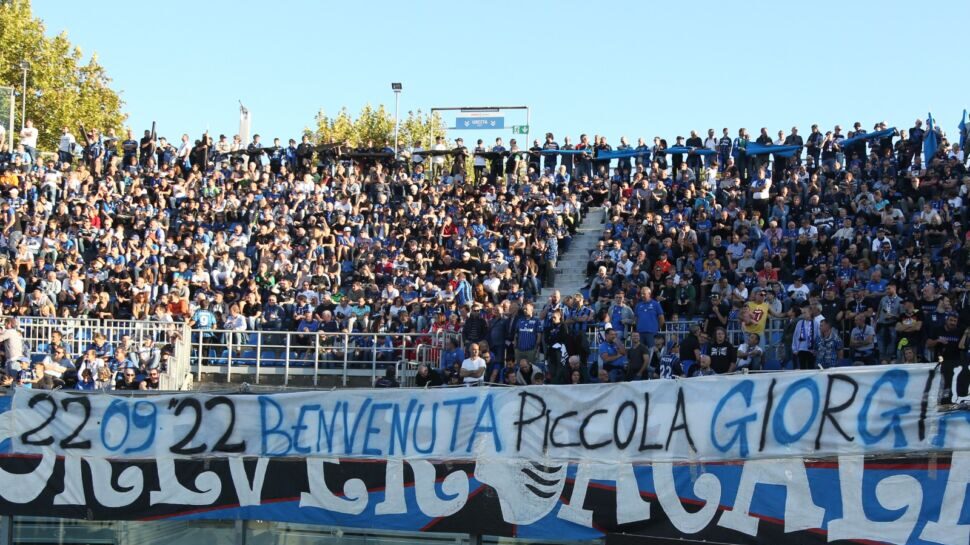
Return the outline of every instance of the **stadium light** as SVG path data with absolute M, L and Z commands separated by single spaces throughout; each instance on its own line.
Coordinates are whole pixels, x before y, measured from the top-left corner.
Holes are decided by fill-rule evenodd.
M 394 141 L 394 155 L 396 159 L 398 156 L 398 148 L 399 120 L 399 100 L 400 94 L 403 88 L 402 84 L 398 82 L 392 82 L 391 85 L 392 90 L 395 94 L 395 118 Z
M 26 96 L 27 74 L 30 68 L 30 64 L 26 60 L 19 62 L 19 68 L 23 71 L 22 90 L 22 114 L 21 125 L 22 131 L 25 127 L 27 94 Z

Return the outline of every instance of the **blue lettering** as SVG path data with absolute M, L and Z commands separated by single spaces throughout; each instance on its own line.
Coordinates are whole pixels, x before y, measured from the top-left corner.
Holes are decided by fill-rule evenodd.
M 344 434 L 344 446 L 345 454 L 349 455 L 353 453 L 356 438 L 360 422 L 362 417 L 367 410 L 371 403 L 371 399 L 365 399 L 357 413 L 352 430 L 350 428 L 348 424 L 349 403 L 345 402 L 343 414 Z
M 818 413 L 820 402 L 820 394 L 817 385 L 813 378 L 805 378 L 795 382 L 788 388 L 779 401 L 773 416 L 773 431 L 776 441 L 782 445 L 787 445 L 797 441 L 806 434 L 811 427 Z M 805 389 L 810 393 L 812 400 L 812 408 L 804 425 L 795 434 L 790 433 L 786 426 L 784 419 L 787 405 L 798 391 Z
M 932 441 L 933 446 L 939 448 L 944 448 L 946 442 L 947 424 L 949 420 L 956 419 L 958 420 L 962 418 L 970 425 L 970 411 L 961 410 L 946 413 L 940 416 L 938 420 L 938 432 Z
M 130 418 L 127 400 L 116 399 L 108 406 L 103 415 L 100 435 L 102 444 L 108 451 L 116 451 L 122 447 L 126 442 L 130 432 Z M 120 441 L 114 445 L 107 444 L 106 430 L 111 420 L 116 415 L 124 417 L 124 434 Z
M 718 419 L 728 400 L 739 393 L 745 402 L 745 406 L 750 408 L 753 394 L 754 382 L 750 380 L 744 380 L 731 389 L 718 403 L 714 411 L 711 422 L 711 441 L 714 446 L 723 453 L 728 452 L 736 443 L 740 442 L 740 456 L 745 459 L 749 453 L 746 424 L 757 420 L 757 415 L 752 413 L 732 420 L 725 423 L 725 428 L 736 428 L 734 434 L 725 445 L 718 440 L 716 432 Z
M 259 396 L 261 427 L 262 455 L 286 455 L 292 448 L 292 442 L 290 436 L 284 431 L 280 430 L 284 419 L 282 406 L 276 401 L 268 396 Z M 286 446 L 279 451 L 274 452 L 270 452 L 268 439 L 271 437 L 282 437 Z M 276 421 L 270 428 L 268 425 L 268 408 L 272 408 L 276 414 Z
M 502 444 L 498 433 L 497 420 L 494 411 L 492 394 L 487 394 L 485 398 L 479 412 L 477 419 L 466 448 L 466 452 L 470 453 L 477 434 L 481 432 L 491 432 L 496 453 L 502 452 Z M 484 426 L 482 422 L 487 414 L 490 421 L 490 426 Z
M 375 456 L 381 456 L 383 452 L 379 449 L 375 449 L 369 448 L 369 440 L 371 435 L 380 434 L 380 428 L 374 427 L 372 426 L 375 414 L 379 411 L 391 409 L 392 404 L 388 403 L 376 403 L 371 405 L 367 423 L 365 430 L 365 435 L 362 452 L 364 455 Z
M 908 443 L 901 425 L 901 416 L 910 412 L 911 408 L 908 404 L 881 412 L 880 417 L 889 419 L 889 423 L 877 434 L 870 433 L 868 427 L 869 413 L 873 399 L 883 384 L 887 383 L 892 386 L 897 398 L 903 399 L 909 376 L 905 370 L 895 369 L 886 372 L 874 383 L 863 404 L 858 416 L 858 424 L 859 434 L 867 445 L 875 444 L 886 437 L 890 431 L 894 431 L 894 448 L 904 448 Z
M 455 414 L 449 451 L 454 452 L 456 448 L 457 434 L 463 405 L 468 405 L 476 403 L 476 397 L 466 397 L 457 399 L 444 401 L 442 405 L 447 406 L 455 405 Z
M 329 426 L 325 418 L 325 410 L 320 409 L 317 434 L 316 453 L 322 452 L 320 442 L 322 437 L 325 437 L 327 442 L 327 453 L 333 453 L 333 439 L 336 428 L 336 418 L 345 402 L 338 401 L 331 412 Z
M 300 407 L 297 422 L 291 429 L 293 430 L 292 443 L 294 451 L 299 453 L 306 454 L 310 452 L 310 448 L 301 446 L 300 441 L 301 432 L 308 429 L 306 425 L 304 425 L 304 417 L 307 412 L 317 411 L 319 415 L 320 405 L 316 404 L 311 405 L 304 405 Z
M 435 447 L 436 439 L 438 402 L 433 402 L 431 412 L 432 412 L 431 423 L 431 437 L 428 445 L 426 449 L 422 449 L 419 445 L 417 435 L 420 428 L 420 421 L 424 406 L 423 404 L 419 405 L 417 413 L 415 417 L 415 421 L 412 434 L 412 440 L 415 450 L 421 454 L 428 454 L 432 453 Z
M 411 421 L 412 413 L 417 403 L 417 399 L 411 399 L 408 405 L 403 423 L 402 424 L 400 406 L 396 404 L 392 415 L 391 432 L 389 448 L 389 455 L 395 455 L 395 442 L 399 443 L 402 455 L 407 455 L 407 434 Z

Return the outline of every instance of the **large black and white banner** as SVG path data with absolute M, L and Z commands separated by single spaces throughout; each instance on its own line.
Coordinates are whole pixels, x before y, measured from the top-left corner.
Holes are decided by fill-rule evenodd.
M 354 390 L 262 395 L 224 395 L 182 394 L 145 397 L 81 396 L 69 393 L 20 390 L 14 396 L 10 411 L 0 416 L 0 429 L 8 426 L 13 452 L 121 458 L 179 458 L 203 456 L 328 457 L 449 460 L 490 458 L 565 461 L 659 462 L 742 460 L 785 457 L 918 452 L 970 444 L 970 430 L 965 426 L 948 426 L 936 409 L 939 375 L 928 364 L 894 368 L 850 370 L 838 373 L 804 372 L 562 387 Z
M 123 397 L 20 390 L 0 403 L 0 514 L 27 514 L 102 519 L 258 519 L 353 527 L 459 532 L 566 540 L 621 534 L 738 543 L 780 543 L 869 542 L 960 545 L 970 544 L 970 412 L 940 410 L 936 403 L 940 378 L 930 365 L 826 372 L 807 372 L 572 387 L 383 391 L 357 390 L 292 394 L 215 396 L 196 394 Z

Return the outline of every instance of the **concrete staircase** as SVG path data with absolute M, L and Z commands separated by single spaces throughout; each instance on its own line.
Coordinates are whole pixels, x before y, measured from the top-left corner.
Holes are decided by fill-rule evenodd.
M 555 290 L 559 290 L 563 297 L 576 293 L 586 285 L 586 270 L 589 254 L 596 246 L 604 227 L 605 208 L 591 208 L 573 238 L 568 253 L 561 255 L 557 265 L 555 286 L 542 288 L 540 301 L 545 301 Z

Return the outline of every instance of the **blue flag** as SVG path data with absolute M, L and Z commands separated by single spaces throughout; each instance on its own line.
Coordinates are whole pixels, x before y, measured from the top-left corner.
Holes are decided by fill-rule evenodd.
M 967 138 L 967 111 L 968 110 L 964 109 L 962 119 L 958 126 L 959 128 L 959 140 L 960 148 L 964 150 L 964 145 Z
M 927 122 L 927 129 L 923 143 L 923 149 L 926 167 L 928 167 L 933 156 L 935 155 L 939 145 L 935 124 L 931 114 L 929 112 Z
M 792 145 L 762 145 L 755 142 L 749 142 L 746 149 L 747 155 L 754 155 L 773 154 L 780 157 L 792 157 L 802 149 L 802 146 Z
M 881 131 L 877 131 L 863 134 L 842 140 L 841 146 L 844 147 L 863 140 L 880 139 L 893 136 L 896 134 L 896 127 L 892 127 Z
M 667 154 L 685 154 L 683 153 L 699 155 L 712 155 L 717 153 L 716 151 L 705 148 L 693 148 L 685 146 L 673 146 L 663 150 Z

